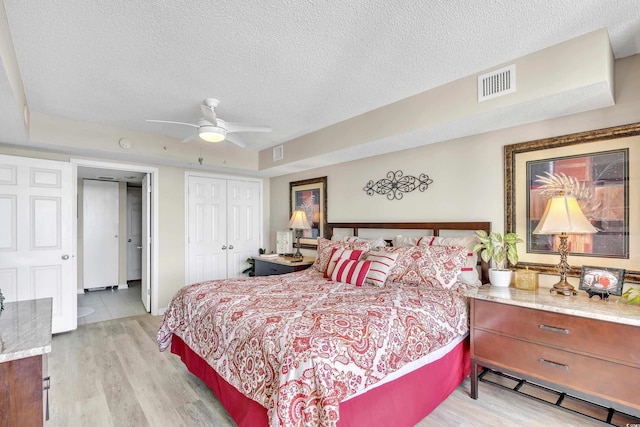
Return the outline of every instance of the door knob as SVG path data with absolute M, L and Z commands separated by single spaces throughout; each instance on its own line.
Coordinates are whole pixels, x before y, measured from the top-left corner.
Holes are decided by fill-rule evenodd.
M 61 256 L 62 261 L 63 260 L 67 260 L 69 259 L 69 255 L 65 254 Z
M 132 239 L 128 239 L 127 242 L 130 243 L 132 242 Z
M 227 248 L 226 244 L 225 246 L 224 244 L 222 247 L 222 250 L 226 250 Z
M 229 245 L 229 249 L 231 250 L 234 249 L 233 245 Z

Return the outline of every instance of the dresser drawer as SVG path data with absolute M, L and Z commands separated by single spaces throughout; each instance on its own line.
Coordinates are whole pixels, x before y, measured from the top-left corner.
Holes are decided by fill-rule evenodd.
M 499 370 L 503 369 L 532 378 L 569 387 L 577 391 L 619 403 L 640 410 L 640 394 L 635 392 L 640 374 L 640 369 L 582 355 L 481 330 L 475 330 L 473 357 L 481 366 L 484 361 Z
M 479 328 L 569 350 L 575 352 L 604 358 L 640 367 L 640 340 L 631 337 L 637 337 L 638 331 L 637 327 L 581 317 L 479 300 L 474 300 L 474 311 L 473 316 L 474 328 Z
M 255 259 L 255 276 L 261 276 L 278 275 L 283 274 L 290 273 L 294 271 L 294 265 L 287 265 L 269 262 Z

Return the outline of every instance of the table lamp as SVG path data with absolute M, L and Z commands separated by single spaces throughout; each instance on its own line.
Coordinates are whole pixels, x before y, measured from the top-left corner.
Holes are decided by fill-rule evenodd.
M 297 246 L 296 253 L 292 256 L 296 259 L 301 259 L 304 257 L 300 251 L 300 238 L 302 233 L 301 230 L 306 229 L 312 229 L 308 222 L 305 211 L 301 210 L 295 210 L 292 214 L 289 223 L 289 227 L 295 230 Z
M 553 197 L 548 201 L 543 216 L 532 234 L 548 234 L 559 235 L 560 241 L 558 248 L 560 255 L 560 261 L 558 268 L 560 275 L 560 281 L 554 285 L 550 292 L 553 294 L 560 294 L 568 296 L 577 294 L 574 287 L 566 281 L 567 271 L 571 270 L 567 260 L 568 252 L 569 254 L 567 239 L 569 234 L 589 234 L 596 233 L 597 229 L 590 223 L 581 210 L 575 197 L 562 195 Z

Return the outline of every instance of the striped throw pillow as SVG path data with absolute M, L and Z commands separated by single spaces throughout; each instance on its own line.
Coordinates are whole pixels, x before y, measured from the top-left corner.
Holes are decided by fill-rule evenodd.
M 324 273 L 324 278 L 330 278 L 338 260 L 341 259 L 359 260 L 363 252 L 364 251 L 359 250 L 355 250 L 340 248 L 333 248 L 331 256 L 326 269 Z
M 347 259 L 339 259 L 332 273 L 331 278 L 332 281 L 350 284 L 358 286 L 362 286 L 366 278 L 371 266 L 371 261 L 359 261 Z
M 384 286 L 384 285 L 391 269 L 394 266 L 399 255 L 398 253 L 390 253 L 382 251 L 377 252 L 371 252 L 367 255 L 366 260 L 371 262 L 371 266 L 366 278 L 365 282 L 380 287 Z

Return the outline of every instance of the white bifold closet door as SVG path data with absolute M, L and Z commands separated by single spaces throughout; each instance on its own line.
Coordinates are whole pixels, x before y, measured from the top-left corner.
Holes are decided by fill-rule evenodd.
M 260 183 L 255 181 L 226 179 L 197 176 L 190 176 L 188 180 L 187 249 L 188 283 L 193 283 L 211 280 L 241 277 L 244 269 L 248 266 L 246 258 L 257 255 L 261 242 L 260 212 L 261 206 Z
M 115 182 L 92 180 L 83 180 L 83 289 L 90 289 L 118 285 L 119 251 L 119 184 Z

